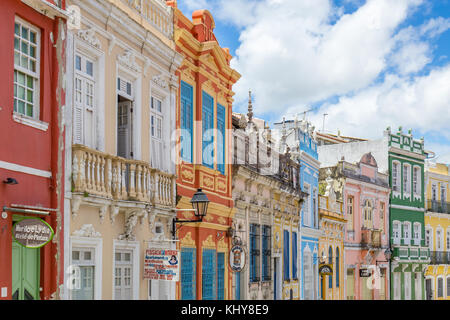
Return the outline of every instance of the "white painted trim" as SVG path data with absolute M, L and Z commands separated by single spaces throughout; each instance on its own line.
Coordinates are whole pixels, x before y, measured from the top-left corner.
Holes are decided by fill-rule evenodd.
M 29 117 L 26 116 L 16 112 L 13 112 L 13 120 L 18 123 L 32 127 L 38 129 L 42 131 L 47 131 L 48 129 L 49 123 L 45 122 Z
M 402 205 L 390 204 L 390 208 L 399 209 L 414 211 L 423 212 L 426 210 L 423 208 L 410 207 Z
M 2 161 L 0 159 L 0 168 L 4 169 L 23 173 L 27 174 L 34 175 L 46 178 L 51 178 L 53 174 L 49 171 L 42 170 L 16 164 L 8 162 Z
M 102 252 L 102 244 L 103 238 L 84 237 L 72 236 L 70 238 L 70 250 L 68 254 L 70 261 L 70 266 L 72 263 L 72 254 L 73 247 L 92 248 L 95 250 L 95 269 L 94 292 L 94 300 L 101 300 L 102 298 Z M 71 293 L 68 293 L 69 298 Z
M 139 286 L 141 277 L 140 270 L 140 258 L 139 241 L 126 241 L 113 239 L 113 249 L 112 256 L 113 254 L 112 269 L 112 282 L 113 286 L 112 291 L 112 299 L 115 299 L 114 277 L 115 273 L 115 253 L 116 249 L 123 250 L 131 250 L 133 255 L 132 268 L 132 281 L 133 285 L 132 296 L 133 294 L 132 300 L 139 300 L 139 293 L 140 288 Z

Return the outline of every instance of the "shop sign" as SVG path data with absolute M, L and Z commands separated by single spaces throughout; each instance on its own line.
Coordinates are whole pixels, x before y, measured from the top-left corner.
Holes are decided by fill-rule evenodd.
M 150 248 L 146 250 L 144 260 L 144 279 L 158 280 L 175 281 L 179 281 L 179 252 L 178 250 Z
M 25 218 L 17 222 L 13 225 L 12 234 L 14 240 L 23 246 L 27 248 L 40 248 L 42 247 L 51 241 L 54 235 L 54 231 L 48 223 L 43 220 L 39 218 Z
M 359 271 L 360 277 L 370 277 L 372 274 L 370 270 L 368 269 L 360 269 Z
M 332 275 L 333 273 L 331 265 L 327 264 L 321 264 L 319 267 L 319 274 L 322 275 Z
M 246 262 L 246 253 L 244 249 L 241 245 L 234 245 L 231 249 L 230 251 L 229 260 L 230 267 L 233 272 L 239 272 L 243 270 L 245 266 Z

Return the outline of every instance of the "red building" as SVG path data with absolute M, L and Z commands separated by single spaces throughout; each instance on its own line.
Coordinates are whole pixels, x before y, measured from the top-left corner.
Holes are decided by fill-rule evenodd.
M 64 72 L 66 21 L 65 0 L 2 0 L 0 14 L 0 37 L 1 41 L 0 62 L 0 178 L 0 299 L 59 299 L 59 287 L 63 280 L 63 240 L 64 140 L 63 114 L 65 101 L 63 86 Z M 13 239 L 13 224 L 27 217 L 40 218 L 49 224 L 54 232 L 53 240 L 39 248 L 29 248 L 21 245 Z

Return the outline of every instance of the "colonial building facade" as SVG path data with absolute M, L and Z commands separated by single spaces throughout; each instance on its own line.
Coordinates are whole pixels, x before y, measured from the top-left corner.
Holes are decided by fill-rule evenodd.
M 175 283 L 144 276 L 144 259 L 146 248 L 176 249 L 171 239 L 171 227 L 175 212 L 176 190 L 174 146 L 169 142 L 175 127 L 178 82 L 175 72 L 183 57 L 176 53 L 173 37 L 173 9 L 160 0 L 145 0 L 138 6 L 136 2 L 107 0 L 84 1 L 72 0 L 67 4 L 79 11 L 79 25 L 69 29 L 67 43 L 67 90 L 66 173 L 65 207 L 66 211 L 66 230 L 65 299 L 175 299 Z
M 63 81 L 65 73 L 65 38 L 67 15 L 64 1 L 28 1 L 6 0 L 1 2 L 0 21 L 2 48 L 0 52 L 0 63 L 2 71 L 0 75 L 0 144 L 2 152 L 0 152 L 0 230 L 0 299 L 26 300 L 51 299 L 61 299 L 59 287 L 63 281 L 64 238 L 64 211 L 62 194 L 64 189 L 64 132 L 63 113 L 65 102 L 65 97 Z M 15 224 L 31 218 L 40 218 L 55 232 L 51 241 L 40 247 L 31 248 L 16 241 L 14 229 Z
M 323 233 L 319 239 L 319 263 L 331 266 L 332 274 L 326 275 L 319 272 L 320 280 L 320 299 L 325 300 L 345 300 L 344 265 L 345 267 L 344 259 L 345 255 L 344 248 L 344 244 L 345 226 L 346 220 L 344 216 L 344 208 L 342 199 L 338 199 L 334 187 L 334 181 L 329 174 L 325 180 L 320 181 L 319 188 L 319 226 Z
M 425 227 L 425 245 L 430 249 L 430 263 L 427 268 L 425 274 L 425 295 L 427 300 L 450 300 L 450 198 L 449 194 L 450 183 L 449 166 L 444 164 L 427 162 L 425 173 L 426 198 Z
M 389 248 L 389 213 L 388 209 L 389 199 L 389 184 L 388 175 L 379 172 L 377 162 L 370 152 L 363 155 L 357 163 L 352 164 L 342 160 L 334 168 L 321 168 L 321 177 L 326 176 L 328 171 L 334 177 L 339 196 L 344 201 L 346 222 L 345 227 L 344 251 L 345 267 L 343 271 L 345 278 L 346 300 L 384 300 L 389 299 L 389 262 L 385 257 L 385 253 Z
M 197 189 L 202 189 L 210 201 L 206 217 L 199 223 L 177 225 L 175 235 L 178 240 L 178 247 L 181 251 L 181 278 L 177 285 L 176 299 L 199 299 L 203 300 L 232 299 L 232 277 L 230 269 L 227 267 L 231 242 L 231 238 L 228 233 L 234 213 L 231 182 L 231 137 L 230 133 L 232 119 L 233 85 L 241 76 L 230 65 L 231 56 L 228 49 L 220 47 L 214 35 L 215 21 L 208 10 L 196 10 L 192 15 L 192 21 L 177 8 L 176 1 L 167 1 L 174 9 L 175 20 L 174 35 L 176 50 L 182 55 L 183 60 L 176 73 L 179 77 L 176 121 L 177 135 L 176 159 L 177 189 L 177 210 L 192 209 L 190 201 Z M 178 218 L 191 221 L 194 217 L 190 211 L 179 211 Z

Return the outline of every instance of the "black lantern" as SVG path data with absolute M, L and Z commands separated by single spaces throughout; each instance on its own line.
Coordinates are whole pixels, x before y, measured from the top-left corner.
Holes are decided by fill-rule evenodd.
M 183 223 L 189 223 L 202 222 L 203 217 L 205 217 L 207 213 L 207 210 L 209 202 L 208 198 L 204 192 L 202 192 L 202 189 L 197 189 L 197 192 L 193 196 L 190 202 L 191 202 L 193 209 L 176 209 L 176 211 L 194 211 L 194 215 L 199 219 L 195 220 L 179 220 L 178 218 L 174 218 L 172 224 L 172 231 L 173 239 L 177 238 L 176 237 L 176 224 L 178 223 L 182 224 Z
M 384 253 L 386 260 L 386 261 L 390 261 L 392 255 L 392 251 L 391 248 L 387 248 Z
M 209 202 L 208 198 L 206 194 L 202 192 L 202 189 L 197 189 L 197 191 L 193 196 L 190 202 L 191 202 L 192 206 L 195 211 L 194 213 L 196 217 L 198 217 L 201 219 L 206 216 L 207 212 L 207 209 Z

